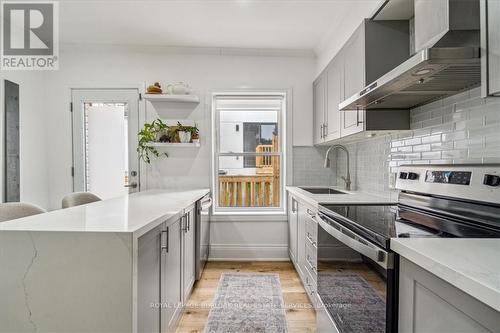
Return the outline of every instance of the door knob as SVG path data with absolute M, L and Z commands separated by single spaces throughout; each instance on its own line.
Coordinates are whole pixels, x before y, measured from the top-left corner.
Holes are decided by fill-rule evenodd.
M 133 182 L 127 185 L 124 185 L 124 187 L 134 188 L 132 189 L 134 189 L 138 187 L 138 184 L 135 182 Z

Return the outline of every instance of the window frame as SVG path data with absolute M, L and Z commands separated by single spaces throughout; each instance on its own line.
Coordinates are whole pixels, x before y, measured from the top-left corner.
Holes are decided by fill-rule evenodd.
M 257 91 L 245 92 L 238 91 L 234 92 L 212 92 L 212 168 L 211 172 L 212 188 L 214 203 L 212 211 L 214 215 L 282 215 L 286 213 L 286 182 L 287 172 L 286 168 L 287 164 L 286 158 L 287 144 L 287 125 L 286 127 L 288 100 L 287 92 L 283 91 L 275 92 L 267 92 Z M 224 111 L 224 109 L 217 109 L 217 100 L 222 99 L 279 99 L 281 102 L 281 109 L 268 109 L 278 111 L 278 116 L 277 123 L 278 129 L 279 151 L 266 153 L 246 152 L 220 152 L 220 111 Z M 219 207 L 219 158 L 223 156 L 278 156 L 280 161 L 280 177 L 279 188 L 280 198 L 278 207 Z M 237 110 L 234 107 L 226 110 Z

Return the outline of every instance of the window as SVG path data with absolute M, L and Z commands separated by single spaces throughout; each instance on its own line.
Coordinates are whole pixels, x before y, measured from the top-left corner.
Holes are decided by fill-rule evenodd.
M 243 213 L 282 212 L 283 206 L 284 188 L 283 184 L 284 174 L 284 134 L 285 94 L 214 94 L 214 149 L 213 160 L 214 172 L 215 212 Z

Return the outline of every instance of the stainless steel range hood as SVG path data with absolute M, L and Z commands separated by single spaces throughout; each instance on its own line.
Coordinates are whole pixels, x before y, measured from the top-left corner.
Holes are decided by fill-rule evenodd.
M 382 109 L 406 109 L 414 107 L 455 94 L 459 92 L 479 85 L 481 80 L 480 67 L 480 47 L 459 47 L 453 48 L 447 47 L 445 48 L 428 48 L 419 52 L 403 63 L 368 86 L 360 92 L 341 103 L 339 107 L 342 110 L 352 110 L 363 109 L 367 110 Z
M 407 60 L 375 81 L 371 83 L 358 93 L 348 98 L 339 105 L 340 110 L 347 110 L 408 109 L 452 95 L 479 85 L 481 81 L 481 74 L 479 30 L 479 0 L 414 0 L 414 21 L 414 35 L 411 37 L 418 52 Z

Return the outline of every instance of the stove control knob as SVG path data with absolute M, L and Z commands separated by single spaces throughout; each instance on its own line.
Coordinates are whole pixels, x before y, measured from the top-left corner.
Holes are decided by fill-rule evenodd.
M 484 185 L 491 186 L 495 187 L 500 186 L 500 176 L 496 175 L 487 174 L 484 176 L 483 183 Z
M 410 180 L 416 180 L 420 177 L 419 176 L 418 174 L 413 172 L 409 172 L 408 175 L 407 179 L 408 178 Z
M 400 172 L 399 177 L 401 179 L 407 179 L 408 177 L 408 173 L 406 172 Z

